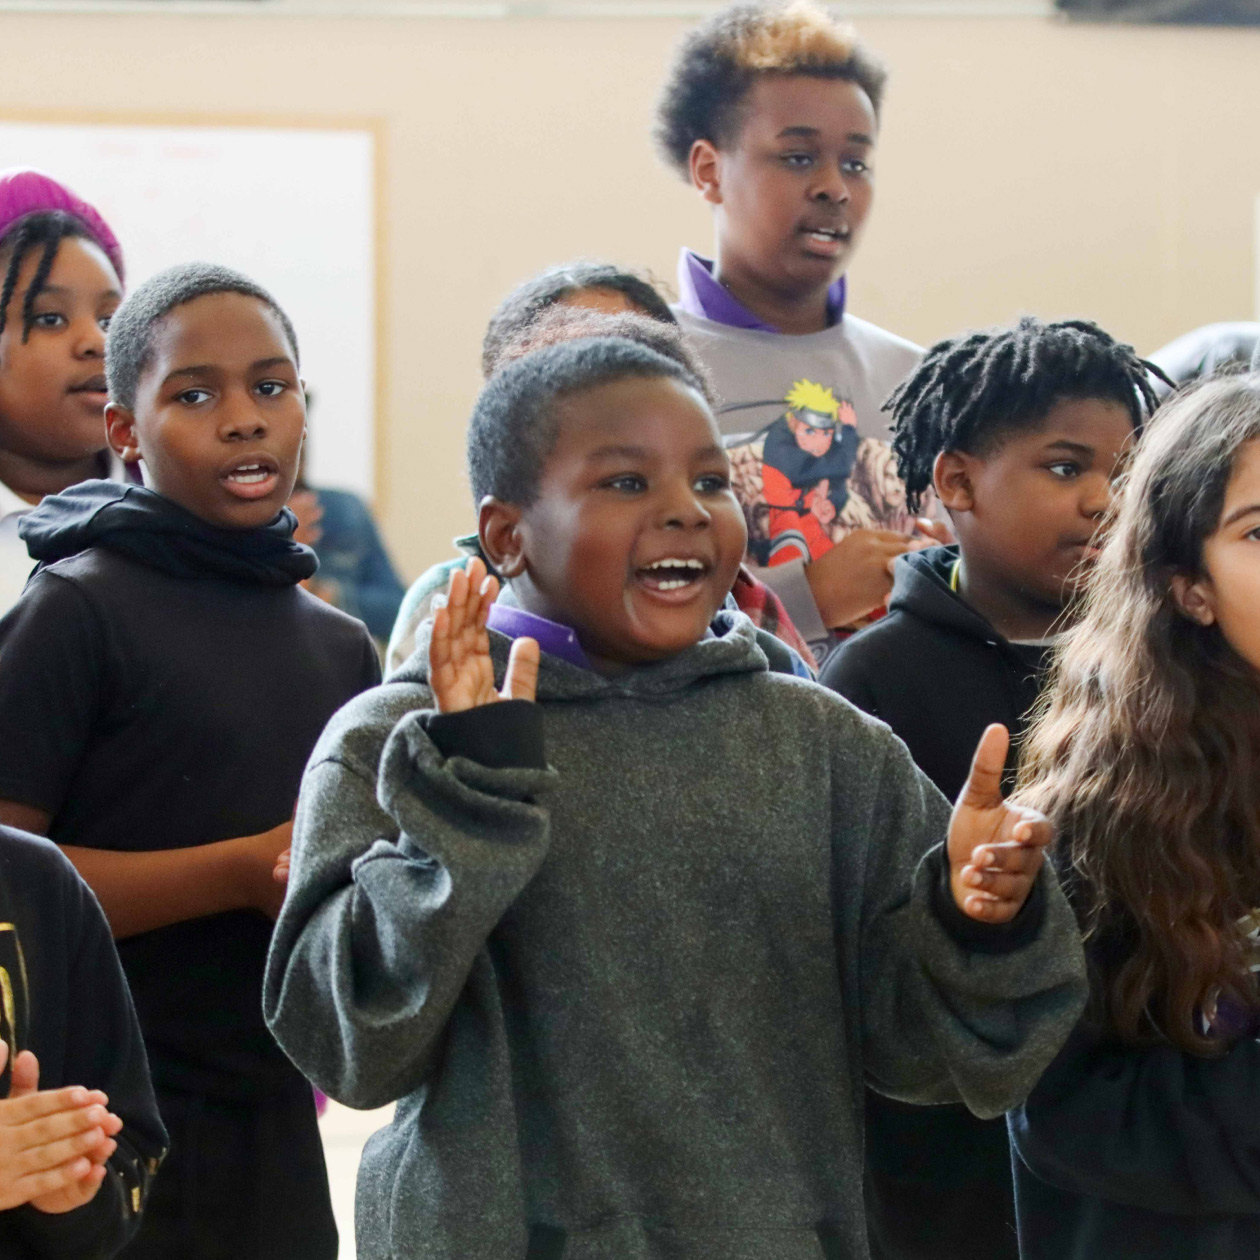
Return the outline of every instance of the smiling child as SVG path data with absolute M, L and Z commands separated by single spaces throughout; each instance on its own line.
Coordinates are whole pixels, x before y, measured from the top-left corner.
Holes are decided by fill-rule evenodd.
M 20 529 L 40 567 L 0 630 L 0 820 L 57 840 L 103 904 L 133 993 L 172 1150 L 129 1256 L 333 1257 L 336 1239 L 310 1088 L 268 1034 L 261 1015 L 261 978 L 271 927 L 284 893 L 273 872 L 288 842 L 302 768 L 324 724 L 342 704 L 380 677 L 375 649 L 364 627 L 299 588 L 316 567 L 312 552 L 292 541 L 294 518 L 284 506 L 295 481 L 306 422 L 296 340 L 286 315 L 264 290 L 227 269 L 196 263 L 161 273 L 137 289 L 115 315 L 108 337 L 108 438 L 119 457 L 144 459 L 152 488 L 96 481 L 46 499 Z
M 807 0 L 735 5 L 716 14 L 685 37 L 658 104 L 656 138 L 667 161 L 714 210 L 715 252 L 711 260 L 685 249 L 680 260 L 678 319 L 708 368 L 722 402 L 717 416 L 737 470 L 736 487 L 748 518 L 751 554 L 820 658 L 834 644 L 834 631 L 874 611 L 888 596 L 892 558 L 923 542 L 925 532 L 943 541 L 942 525 L 915 518 L 895 475 L 888 477 L 890 461 L 881 404 L 920 358 L 920 348 L 849 313 L 845 274 L 862 237 L 874 199 L 874 168 L 886 71 L 850 28 Z M 775 442 L 790 429 L 792 443 Z
M 106 444 L 103 410 L 107 399 L 104 369 L 105 329 L 122 298 L 122 255 L 115 237 L 96 211 L 52 178 L 34 170 L 17 169 L 0 173 L 0 616 L 15 602 L 33 566 L 17 531 L 18 519 L 43 498 L 84 480 L 108 475 L 110 466 Z
M 362 1157 L 357 1202 L 357 1247 L 362 1260 L 573 1256 L 625 1260 L 842 1260 L 866 1255 L 861 1184 L 862 1081 L 922 1101 L 961 1097 L 982 1114 L 997 1115 L 1028 1089 L 1078 1012 L 1083 989 L 1079 943 L 1058 886 L 1039 870 L 1048 833 L 1037 815 L 1006 807 L 997 791 L 1005 736 L 990 730 L 955 814 L 887 730 L 818 685 L 769 670 L 750 620 L 721 610 L 746 546 L 718 429 L 696 379 L 680 364 L 626 339 L 591 339 L 543 348 L 502 369 L 484 387 L 469 429 L 469 465 L 484 551 L 509 584 L 501 604 L 479 558 L 452 577 L 449 595 L 406 667 L 336 716 L 312 758 L 298 803 L 290 887 L 269 960 L 264 1004 L 279 1041 L 321 1088 L 356 1107 L 400 1104 Z
M 1155 400 L 1146 364 L 1100 329 L 1081 320 L 1047 324 L 1027 317 L 1011 328 L 973 333 L 935 345 L 892 402 L 900 470 L 912 497 L 933 486 L 951 517 L 959 545 L 930 549 L 900 558 L 888 615 L 842 644 L 825 665 L 822 682 L 892 727 L 926 775 L 952 799 L 970 771 L 969 749 L 990 723 L 1003 723 L 1017 743 L 1039 693 L 1055 635 L 1069 625 L 1096 554 L 1097 534 L 1111 501 L 1112 487 Z M 868 1210 L 875 1258 L 1017 1260 L 1008 1142 L 1003 1122 L 981 1122 L 961 1108 L 908 1108 L 873 1095 L 869 1101 Z

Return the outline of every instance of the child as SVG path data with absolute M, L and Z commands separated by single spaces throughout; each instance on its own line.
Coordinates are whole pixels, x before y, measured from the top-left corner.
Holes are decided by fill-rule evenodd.
M 1054 634 L 1069 622 L 1076 595 L 1088 573 L 1114 479 L 1154 400 L 1145 364 L 1095 325 L 1078 321 L 1047 324 L 1025 317 L 1014 328 L 976 333 L 937 344 L 890 402 L 900 472 L 913 502 L 934 486 L 960 542 L 900 558 L 888 615 L 841 645 L 823 669 L 822 682 L 892 727 L 919 766 L 947 797 L 955 799 L 969 772 L 968 750 L 991 722 L 1004 724 L 1017 742 L 1038 693 Z M 979 1121 L 963 1108 L 912 1108 L 873 1095 L 869 1098 L 867 1193 L 872 1249 L 875 1257 L 1017 1258 L 1008 1143 L 1004 1121 Z
M 487 332 L 483 364 L 487 375 L 542 346 L 583 337 L 607 336 L 626 337 L 677 361 L 699 379 L 708 400 L 712 401 L 706 374 L 670 316 L 669 322 L 646 313 L 653 303 L 645 299 L 643 311 L 610 312 L 602 305 L 584 306 L 588 293 L 579 289 L 568 297 L 537 308 L 537 292 L 552 293 L 558 284 L 545 273 L 505 300 Z M 789 651 L 788 671 L 815 678 L 812 650 L 794 626 L 778 596 L 742 565 L 732 591 L 732 600 L 762 630 L 781 641 Z M 395 627 L 386 657 L 387 672 L 393 674 L 414 651 L 418 628 L 431 614 L 434 600 L 445 590 L 452 572 L 478 551 L 476 534 L 455 540 L 465 555 L 431 567 L 410 589 Z M 630 273 L 614 272 L 637 294 L 646 284 Z M 571 281 L 574 272 L 586 274 L 580 264 L 554 270 Z M 762 641 L 762 647 L 772 655 L 772 669 L 781 667 L 775 647 Z M 597 280 L 606 280 L 608 267 L 589 264 Z M 654 302 L 669 313 L 662 299 L 652 291 Z M 521 295 L 533 293 L 532 301 Z
M 714 208 L 716 241 L 713 261 L 685 249 L 680 259 L 678 320 L 708 367 L 723 401 L 718 420 L 728 440 L 750 529 L 750 554 L 769 571 L 762 575 L 784 599 L 791 619 L 823 656 L 835 640 L 831 633 L 878 609 L 889 591 L 891 559 L 911 549 L 915 532 L 947 542 L 941 524 L 915 520 L 890 465 L 880 404 L 919 361 L 920 348 L 847 312 L 845 273 L 861 237 L 872 202 L 874 156 L 886 72 L 852 30 L 807 0 L 790 3 L 740 4 L 720 12 L 690 33 L 680 48 L 659 102 L 656 134 L 663 156 Z
M 0 171 L 0 616 L 16 601 L 33 565 L 17 533 L 18 520 L 45 495 L 57 493 L 80 481 L 110 474 L 103 413 L 106 400 L 104 368 L 105 327 L 121 300 L 123 262 L 117 240 L 96 211 L 52 178 L 34 170 Z
M 1078 1010 L 1083 988 L 1075 927 L 1053 881 L 1037 878 L 1043 824 L 999 799 L 1003 732 L 989 731 L 955 815 L 886 729 L 813 683 L 769 671 L 747 618 L 720 611 L 747 542 L 718 430 L 695 380 L 675 363 L 627 340 L 557 344 L 506 367 L 486 384 L 471 423 L 468 455 L 483 548 L 508 583 L 516 606 L 500 610 L 479 559 L 460 572 L 407 668 L 337 716 L 310 762 L 298 808 L 290 889 L 269 958 L 265 1006 L 279 1040 L 328 1093 L 361 1107 L 400 1099 L 393 1124 L 370 1141 L 361 1166 L 356 1227 L 361 1257 L 583 1256 L 717 1260 L 866 1255 L 860 1176 L 862 1079 L 918 1100 L 961 1097 L 983 1114 L 997 1115 L 1030 1086 Z
M 331 714 L 380 676 L 375 649 L 364 627 L 298 587 L 315 569 L 312 552 L 290 540 L 295 520 L 284 507 L 295 480 L 306 421 L 295 339 L 287 319 L 266 291 L 227 269 L 196 263 L 160 273 L 133 293 L 111 322 L 107 354 L 111 400 L 107 413 L 110 444 L 125 461 L 144 456 L 152 490 L 95 481 L 49 499 L 23 520 L 22 533 L 40 567 L 0 630 L 0 818 L 58 841 L 102 902 L 116 938 L 140 1019 L 172 1152 L 130 1256 L 332 1257 L 336 1241 L 311 1091 L 264 1028 L 260 1002 L 262 969 L 283 888 L 272 873 L 287 842 L 302 767 Z
M 167 1139 L 158 1116 L 137 1021 L 107 923 L 93 895 L 55 845 L 0 826 L 0 1088 L 0 1239 L 0 1252 L 9 1260 L 91 1260 L 112 1255 L 132 1236 L 139 1225 L 149 1182 L 163 1156 Z
M 1085 934 L 1092 985 L 1088 1014 L 1012 1125 L 1021 1251 L 1030 1260 L 1099 1256 L 1127 1260 L 1254 1258 L 1260 1250 L 1260 950 L 1260 796 L 1260 377 L 1235 376 L 1194 386 L 1164 406 L 1144 437 L 1132 465 L 1080 619 L 1058 659 L 1050 702 L 1028 737 L 1019 797 L 1046 806 L 1060 828 L 1057 859 Z

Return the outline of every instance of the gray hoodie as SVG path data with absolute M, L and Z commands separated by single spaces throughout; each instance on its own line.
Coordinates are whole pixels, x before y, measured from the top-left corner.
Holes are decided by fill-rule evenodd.
M 1074 1024 L 1086 993 L 1075 920 L 1047 870 L 1014 928 L 1003 931 L 962 918 L 944 893 L 941 850 L 950 808 L 887 728 L 815 684 L 768 671 L 750 622 L 736 614 L 718 622 L 718 633 L 669 660 L 608 678 L 545 655 L 538 702 L 472 710 L 471 724 L 498 725 L 501 751 L 473 760 L 451 747 L 451 718 L 434 716 L 421 649 L 391 682 L 356 698 L 333 720 L 309 763 L 298 808 L 289 894 L 275 930 L 264 995 L 267 1019 L 282 1046 L 323 1091 L 357 1108 L 399 1100 L 394 1122 L 370 1139 L 361 1164 L 355 1217 L 362 1260 L 855 1260 L 867 1255 L 862 1199 L 862 1083 L 922 1102 L 962 1099 L 980 1115 L 995 1116 L 1025 1096 Z M 545 724 L 548 770 L 540 759 L 510 753 L 520 718 Z M 509 642 L 490 636 L 500 680 Z

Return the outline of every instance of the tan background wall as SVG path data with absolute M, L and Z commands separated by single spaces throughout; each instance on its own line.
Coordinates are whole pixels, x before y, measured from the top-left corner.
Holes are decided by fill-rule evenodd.
M 476 390 L 479 339 L 486 318 L 507 286 L 547 263 L 579 255 L 607 255 L 672 278 L 677 245 L 706 246 L 710 229 L 703 206 L 656 161 L 647 137 L 651 105 L 668 51 L 684 24 L 670 21 L 492 21 L 0 14 L 0 116 L 249 116 L 376 120 L 384 138 L 383 389 L 380 405 L 378 503 L 391 546 L 407 578 L 448 553 L 448 539 L 471 520 L 462 468 L 462 427 Z M 852 279 L 852 305 L 862 315 L 921 342 L 1024 312 L 1089 315 L 1147 351 L 1202 321 L 1254 317 L 1253 218 L 1260 181 L 1260 32 L 1070 27 L 1038 19 L 890 19 L 864 21 L 863 33 L 894 68 L 878 170 L 877 210 Z

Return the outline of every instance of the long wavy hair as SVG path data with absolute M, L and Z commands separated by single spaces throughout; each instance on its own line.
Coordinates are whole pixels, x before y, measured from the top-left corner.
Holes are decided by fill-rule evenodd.
M 1182 613 L 1173 595 L 1174 576 L 1202 577 L 1204 543 L 1219 527 L 1226 491 L 1240 451 L 1260 438 L 1260 375 L 1210 380 L 1175 397 L 1153 418 L 1127 474 L 1080 618 L 1059 654 L 1054 679 L 1024 746 L 1018 798 L 1044 811 L 1057 827 L 1060 864 L 1091 947 L 1093 1016 L 1124 1041 L 1139 1044 L 1166 1041 L 1197 1055 L 1220 1052 L 1228 1043 L 1201 1018 L 1222 1003 L 1254 1014 L 1260 1007 L 1240 918 L 1260 904 L 1260 680 L 1214 625 L 1203 627 Z

